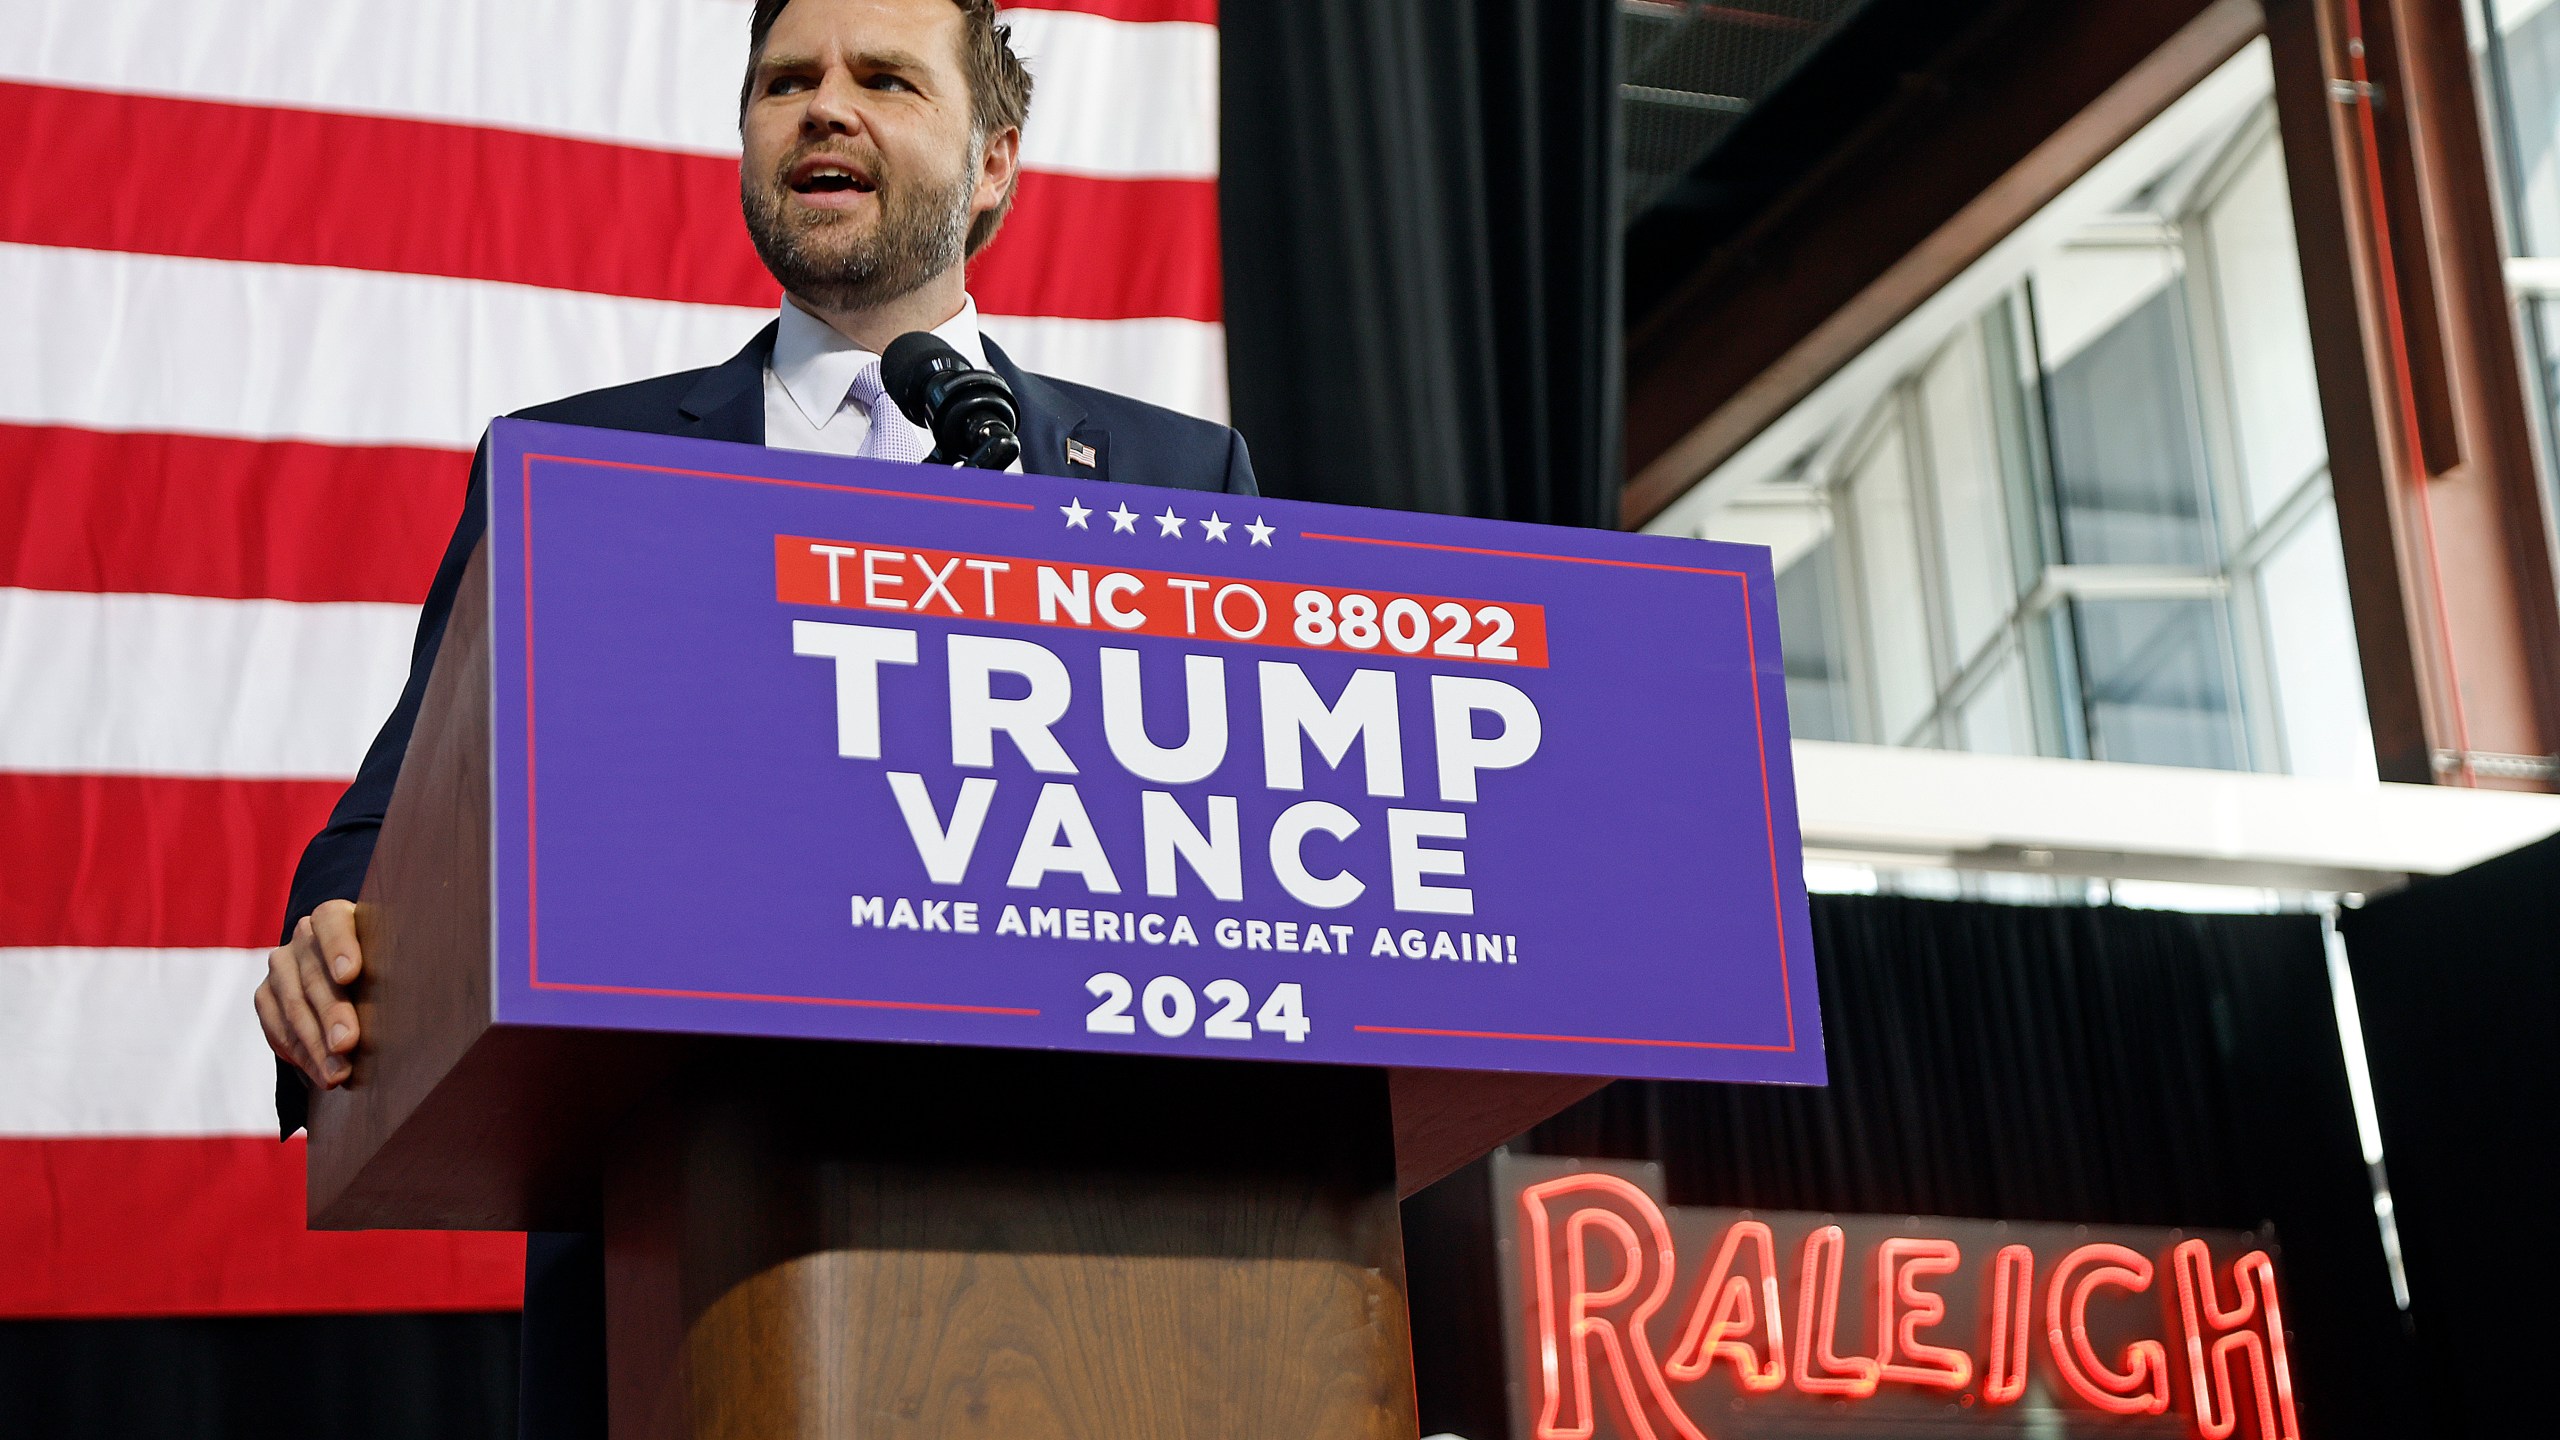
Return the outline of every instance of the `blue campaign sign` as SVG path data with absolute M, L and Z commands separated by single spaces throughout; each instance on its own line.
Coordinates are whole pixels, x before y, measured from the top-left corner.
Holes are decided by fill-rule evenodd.
M 1765 549 L 847 459 L 505 420 L 492 427 L 488 547 L 496 744 L 498 1018 L 505 1022 L 1602 1075 L 1820 1083 L 1823 1071 L 1768 556 Z

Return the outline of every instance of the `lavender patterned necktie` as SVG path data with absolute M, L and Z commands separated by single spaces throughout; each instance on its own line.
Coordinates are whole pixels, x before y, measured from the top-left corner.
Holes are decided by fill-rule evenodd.
M 868 360 L 850 386 L 848 399 L 868 412 L 871 424 L 867 437 L 857 453 L 861 457 L 909 463 L 923 462 L 934 448 L 930 435 L 910 420 L 887 393 L 882 382 L 882 362 L 875 358 Z

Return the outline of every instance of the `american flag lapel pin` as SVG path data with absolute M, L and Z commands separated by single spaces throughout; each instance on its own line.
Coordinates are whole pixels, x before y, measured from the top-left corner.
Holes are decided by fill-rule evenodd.
M 1097 460 L 1096 452 L 1092 447 L 1074 439 L 1066 439 L 1064 447 L 1066 460 L 1071 464 L 1089 469 L 1095 468 Z

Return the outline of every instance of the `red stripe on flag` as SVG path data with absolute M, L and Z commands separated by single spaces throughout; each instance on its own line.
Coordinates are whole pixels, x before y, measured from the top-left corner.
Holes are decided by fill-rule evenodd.
M 1049 0 L 1049 3 L 1002 5 L 1002 11 L 1027 10 L 1067 11 L 1127 22 L 1156 22 L 1179 21 L 1215 25 L 1218 18 L 1217 0 Z
M 505 1310 L 521 1305 L 522 1235 L 470 1232 L 310 1232 L 304 1227 L 305 1144 L 254 1137 L 0 1140 L 0 1318 Z
M 302 601 L 420 602 L 459 513 L 471 466 L 466 453 L 410 447 L 353 446 L 0 425 L 0 586 L 107 593 L 133 592 Z
M 463 277 L 652 298 L 763 306 L 779 294 L 752 251 L 738 217 L 735 161 L 460 125 L 0 83 L 0 132 L 19 136 L 0 205 L 0 240 L 84 248 Z
M 970 290 L 982 314 L 1097 319 L 1157 316 L 1214 322 L 1223 318 L 1218 192 L 1214 181 L 1108 179 L 1027 171 L 1021 177 L 1015 206 L 992 245 L 970 267 Z
M 343 782 L 0 773 L 0 919 L 0 947 L 266 948 L 276 943 L 293 868 L 345 788 Z
M 0 242 L 448 276 L 653 299 L 760 307 L 775 303 L 779 291 L 754 254 L 738 214 L 736 161 L 463 125 L 0 83 L 0 134 L 14 134 L 15 164 L 0 177 Z M 1094 319 L 1220 317 L 1215 181 L 1097 179 L 1028 173 L 1007 231 L 972 274 L 986 313 Z M 189 157 L 182 172 L 172 173 L 162 139 Z

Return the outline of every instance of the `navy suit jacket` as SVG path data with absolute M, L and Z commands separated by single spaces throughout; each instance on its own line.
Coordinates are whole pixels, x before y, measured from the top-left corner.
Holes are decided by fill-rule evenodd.
M 1258 494 L 1245 443 L 1232 429 L 1112 393 L 1022 371 L 992 340 L 983 342 L 988 363 L 1012 387 L 1019 416 L 1023 468 L 1032 473 L 1248 496 Z M 463 514 L 437 570 L 420 617 L 409 676 L 401 696 L 323 831 L 308 844 L 293 879 L 285 924 L 285 940 L 302 917 L 327 900 L 357 898 L 466 564 L 486 525 L 486 443 L 475 460 Z M 522 1434 L 542 1439 L 603 1434 L 602 1257 L 593 1237 L 536 1234 L 528 1245 Z M 721 365 L 642 380 L 523 410 L 515 418 L 761 445 L 764 440 L 764 375 L 777 327 L 770 325 Z M 279 1062 L 277 1094 L 280 1134 L 289 1136 L 305 1124 L 308 1096 L 299 1072 Z M 1091 452 L 1090 465 L 1069 458 L 1069 441 Z

